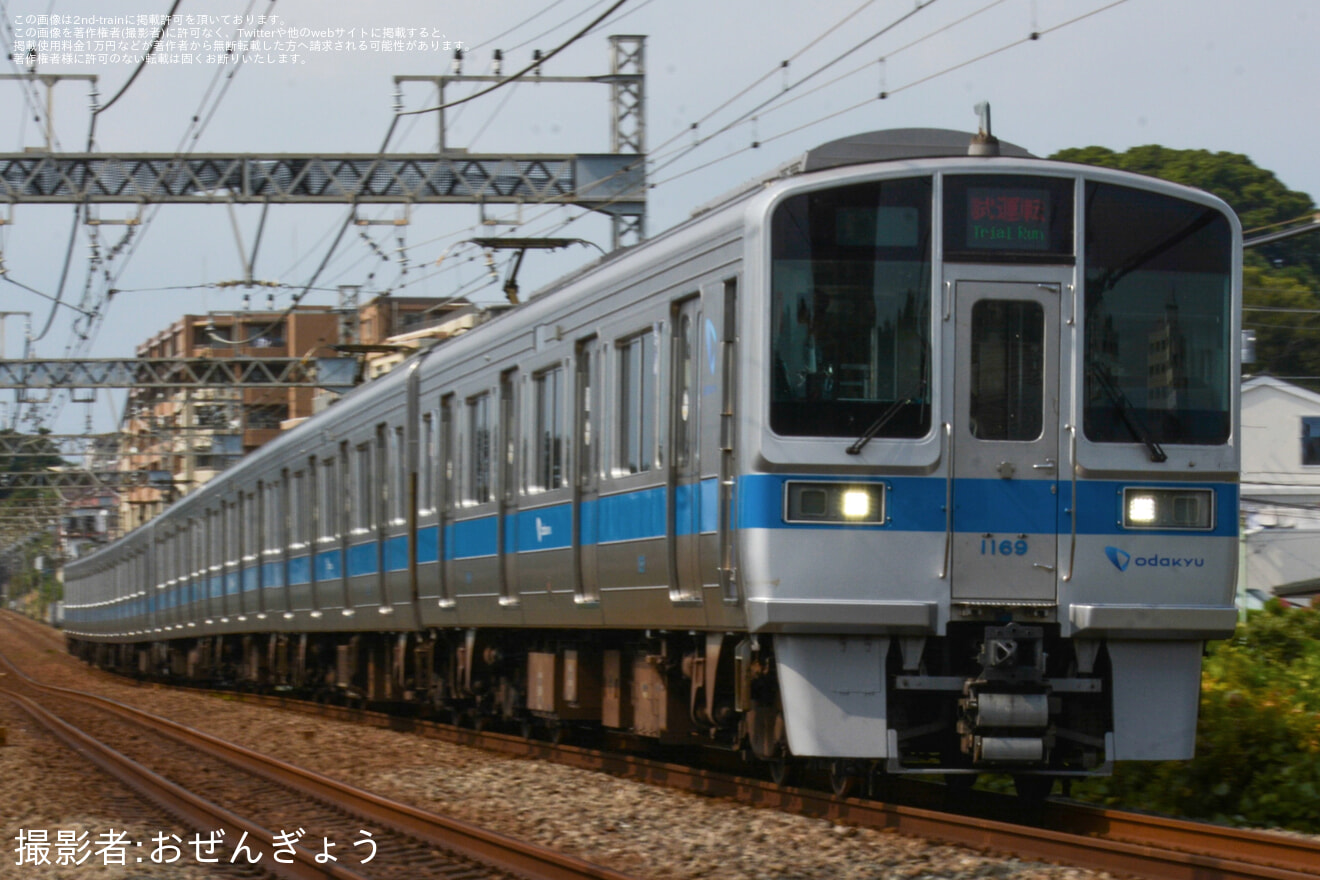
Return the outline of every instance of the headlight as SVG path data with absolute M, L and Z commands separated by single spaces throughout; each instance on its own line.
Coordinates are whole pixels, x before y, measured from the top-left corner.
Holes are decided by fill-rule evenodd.
M 1214 492 L 1208 489 L 1152 489 L 1127 487 L 1123 491 L 1123 524 L 1125 528 L 1145 529 L 1206 530 L 1213 528 L 1214 520 Z
M 885 520 L 885 490 L 882 484 L 858 484 L 814 482 L 789 482 L 786 486 L 784 519 L 789 522 L 818 523 L 832 522 L 864 524 L 882 524 Z

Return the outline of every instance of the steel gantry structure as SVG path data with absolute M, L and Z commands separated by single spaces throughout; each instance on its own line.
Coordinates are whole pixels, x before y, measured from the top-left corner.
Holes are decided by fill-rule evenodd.
M 403 205 L 466 204 L 574 205 L 611 216 L 615 248 L 642 238 L 646 205 L 644 102 L 644 36 L 611 36 L 611 70 L 608 75 L 584 77 L 526 77 L 529 81 L 609 84 L 612 152 L 579 154 L 474 154 L 444 143 L 444 87 L 455 82 L 508 82 L 500 76 L 396 76 L 395 83 L 422 81 L 434 83 L 439 91 L 440 150 L 433 154 L 251 154 L 61 153 L 49 151 L 0 154 L 0 200 L 10 205 L 31 204 L 399 204 Z
M 48 126 L 45 148 L 0 155 L 0 202 L 13 206 L 43 204 L 132 204 L 141 207 L 154 204 L 339 204 L 575 206 L 610 217 L 613 248 L 636 243 L 644 238 L 646 209 L 645 74 L 643 35 L 610 36 L 608 74 L 578 77 L 542 76 L 539 66 L 522 81 L 549 83 L 592 83 L 609 86 L 610 152 L 570 154 L 476 154 L 445 142 L 445 86 L 460 82 L 513 82 L 501 76 L 464 76 L 458 68 L 448 77 L 395 77 L 396 90 L 405 82 L 424 81 L 434 84 L 441 99 L 437 112 L 440 140 L 436 153 L 237 153 L 233 154 L 83 153 L 60 152 Z M 16 390 L 19 403 L 31 402 L 58 390 L 72 392 L 102 388 L 161 389 L 322 387 L 340 391 L 355 381 L 352 359 L 238 358 L 77 360 L 5 360 L 0 352 L 0 389 Z M 149 485 L 148 472 L 111 470 L 85 452 L 86 466 L 8 474 L 0 483 L 0 495 L 11 498 L 19 491 L 31 500 L 29 510 L 0 509 L 0 532 L 11 537 L 15 528 L 50 522 L 62 507 L 61 491 Z M 14 435 L 0 446 L 15 461 L 51 453 L 51 446 L 26 446 Z M 62 75 L 23 73 L 2 77 L 44 84 L 49 94 Z M 56 455 L 76 457 L 62 442 Z

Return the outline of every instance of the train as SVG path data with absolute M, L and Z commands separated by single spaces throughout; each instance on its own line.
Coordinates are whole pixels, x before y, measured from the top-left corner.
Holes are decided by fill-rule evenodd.
M 834 140 L 710 203 L 664 234 L 601 258 L 470 331 L 430 347 L 253 453 L 121 540 L 66 566 L 65 632 L 72 652 L 90 662 L 135 674 L 292 691 L 552 735 L 591 730 L 741 752 L 779 781 L 806 765 L 826 768 L 838 791 L 866 773 L 942 774 L 952 783 L 989 772 L 1013 775 L 1021 793 L 1045 793 L 1058 778 L 1110 773 L 1114 762 L 1186 759 L 1193 755 L 1204 642 L 1232 634 L 1238 538 L 1241 227 L 1232 209 L 1212 194 L 1127 172 L 1041 159 L 1010 143 L 943 129 L 898 129 Z

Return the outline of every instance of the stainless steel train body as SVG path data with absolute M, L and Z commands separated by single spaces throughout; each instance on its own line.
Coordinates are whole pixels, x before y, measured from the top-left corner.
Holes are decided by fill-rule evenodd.
M 930 130 L 879 133 L 835 143 L 645 244 L 605 259 L 514 310 L 422 354 L 279 438 L 125 539 L 67 568 L 66 630 L 77 651 L 100 662 L 157 674 L 236 679 L 555 725 L 580 724 L 743 749 L 780 767 L 793 755 L 906 772 L 1096 773 L 1114 760 L 1187 758 L 1193 750 L 1202 642 L 1232 633 L 1237 526 L 1240 227 L 1228 206 L 1205 193 L 1124 173 L 1037 160 L 1012 147 L 995 157 L 966 157 L 966 135 Z

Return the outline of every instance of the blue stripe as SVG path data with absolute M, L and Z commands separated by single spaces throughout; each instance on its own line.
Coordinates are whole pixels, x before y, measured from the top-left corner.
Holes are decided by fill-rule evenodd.
M 1050 491 L 1058 485 L 1053 480 L 965 479 L 954 481 L 954 529 L 958 532 L 989 533 L 1005 531 L 1026 534 L 1046 534 L 1058 532 L 1057 513 L 1057 493 Z
M 778 529 L 891 529 L 900 531 L 941 532 L 946 531 L 945 504 L 946 480 L 942 477 L 895 477 L 860 479 L 844 476 L 752 474 L 740 477 L 737 487 L 738 526 L 743 528 Z M 1137 534 L 1237 536 L 1238 484 L 1175 483 L 1143 480 L 1121 481 L 1089 481 L 1078 483 L 1079 507 L 1077 533 L 1092 535 L 1132 535 Z M 1069 533 L 1071 526 L 1069 481 L 1029 480 L 959 479 L 954 484 L 955 530 L 962 533 L 1007 532 L 1031 534 Z M 887 484 L 888 523 L 883 526 L 784 523 L 783 517 L 784 484 L 790 480 L 881 482 Z M 1121 525 L 1122 490 L 1127 487 L 1212 489 L 1216 496 L 1214 529 L 1205 531 L 1125 529 Z
M 379 571 L 377 555 L 377 541 L 349 546 L 347 557 L 347 573 L 350 578 L 375 574 Z
M 446 528 L 445 543 L 445 560 L 454 560 L 497 555 L 497 531 L 495 517 L 487 517 L 453 523 Z
M 265 588 L 278 588 L 283 586 L 283 567 L 281 563 L 263 563 L 261 566 L 262 583 Z
M 605 543 L 662 537 L 666 534 L 665 515 L 665 486 L 603 497 L 598 500 L 598 543 Z
M 526 511 L 520 511 L 517 515 L 517 524 L 516 549 L 528 551 L 571 548 L 572 532 L 572 504 L 563 504 Z
M 718 479 L 707 479 L 700 482 L 700 532 L 705 533 L 714 533 L 718 531 L 719 502 L 718 497 Z
M 258 586 L 258 572 L 256 566 L 249 566 L 242 569 L 241 575 L 242 591 L 245 592 L 255 591 Z
M 288 576 L 291 587 L 310 583 L 311 577 L 311 560 L 309 556 L 295 556 L 288 559 Z
M 317 552 L 315 556 L 315 566 L 316 578 L 318 582 L 336 580 L 341 578 L 343 574 L 343 554 L 341 549 L 337 548 L 333 550 Z
M 437 525 L 418 529 L 417 538 L 417 556 L 419 564 L 428 564 L 437 562 L 439 558 L 439 529 Z
M 384 564 L 387 572 L 407 571 L 409 563 L 408 540 L 407 535 L 400 535 L 386 539 L 384 543 Z
M 738 526 L 742 528 L 769 528 L 874 530 L 879 529 L 925 532 L 946 530 L 946 520 L 944 512 L 946 484 L 944 479 L 901 477 L 860 479 L 841 477 L 754 474 L 741 477 L 737 484 Z M 820 481 L 881 482 L 887 485 L 887 523 L 883 525 L 815 524 L 784 523 L 784 484 L 789 481 Z
M 1153 534 L 1174 536 L 1190 534 L 1185 530 L 1126 529 L 1122 527 L 1122 489 L 1127 487 L 1178 489 L 1212 489 L 1215 494 L 1215 521 L 1213 530 L 1194 533 L 1219 537 L 1237 537 L 1238 531 L 1239 485 L 1235 484 L 1197 484 L 1166 482 L 1147 482 L 1090 481 L 1078 483 L 1079 516 L 1077 533 L 1095 535 L 1122 535 Z M 1061 499 L 1071 491 L 1065 483 L 1061 488 Z

